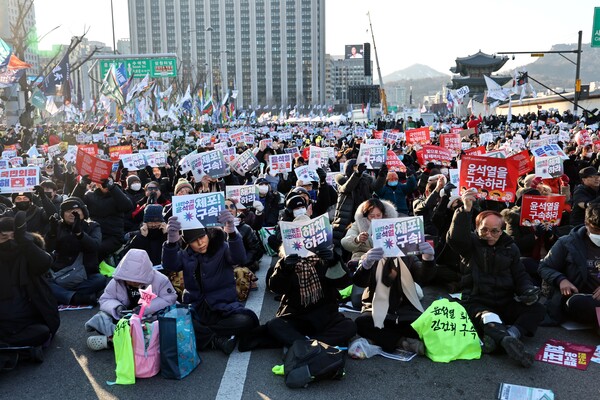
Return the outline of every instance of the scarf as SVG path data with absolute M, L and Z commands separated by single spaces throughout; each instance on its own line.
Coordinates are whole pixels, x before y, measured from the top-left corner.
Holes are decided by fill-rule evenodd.
M 316 263 L 319 262 L 319 258 L 315 256 L 311 256 L 306 258 L 301 258 L 295 268 L 296 275 L 298 275 L 301 304 L 305 307 L 316 303 L 323 298 L 323 292 L 318 274 L 315 268 Z
M 389 303 L 390 287 L 394 280 L 398 279 L 397 275 L 400 274 L 400 287 L 404 295 L 416 309 L 422 312 L 424 311 L 416 292 L 416 287 L 410 271 L 400 257 L 394 258 L 385 258 L 379 261 L 376 267 L 376 285 L 372 305 L 372 315 L 375 327 L 379 328 L 383 328 L 385 319 L 387 315 L 389 307 Z M 397 273 L 396 274 L 393 278 L 389 275 L 393 272 Z

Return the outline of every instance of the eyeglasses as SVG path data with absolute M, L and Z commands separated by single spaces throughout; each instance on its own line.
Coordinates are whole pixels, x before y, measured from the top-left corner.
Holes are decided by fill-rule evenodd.
M 151 186 L 153 187 L 147 187 L 146 190 L 151 192 L 158 191 L 159 191 L 159 188 L 157 187 Z
M 502 230 L 498 229 L 489 229 L 485 227 L 483 227 L 478 230 L 480 234 L 484 235 L 488 233 L 489 233 L 494 236 L 496 236 L 502 233 Z
M 225 208 L 232 209 L 236 209 L 236 208 L 235 204 L 231 204 L 227 205 L 228 204 L 224 205 L 227 207 Z

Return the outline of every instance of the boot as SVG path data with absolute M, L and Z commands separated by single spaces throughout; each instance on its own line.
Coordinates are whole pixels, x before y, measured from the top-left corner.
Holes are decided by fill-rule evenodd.
M 502 339 L 500 343 L 506 352 L 511 358 L 520 363 L 523 367 L 528 368 L 532 366 L 534 359 L 534 355 L 526 351 L 522 342 L 509 334 Z
M 229 355 L 233 352 L 237 343 L 237 340 L 235 336 L 227 337 L 219 336 L 215 336 L 211 342 L 211 348 L 221 350 L 224 354 Z

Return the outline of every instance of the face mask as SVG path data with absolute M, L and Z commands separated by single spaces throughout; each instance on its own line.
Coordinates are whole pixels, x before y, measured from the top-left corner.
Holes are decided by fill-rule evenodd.
M 293 212 L 294 218 L 296 218 L 300 216 L 305 215 L 307 210 L 305 209 L 307 208 L 297 208 L 299 209 L 294 209 Z
M 389 186 L 394 187 L 398 185 L 398 181 L 389 181 L 388 184 Z
M 25 211 L 30 207 L 30 202 L 28 201 L 22 201 L 18 202 L 15 202 L 15 205 L 18 210 Z
M 277 171 L 274 171 L 270 170 L 269 173 L 270 176 L 275 177 L 277 175 Z
M 268 189 L 269 189 L 268 185 L 265 185 L 263 184 L 258 186 L 259 194 L 263 194 L 263 195 L 268 193 Z
M 47 198 L 52 199 L 53 197 L 53 193 L 51 192 L 45 192 Z
M 139 191 L 141 188 L 141 183 L 133 183 L 130 187 L 132 191 Z
M 593 153 L 586 153 L 585 157 L 587 158 L 591 158 Z
M 398 158 L 401 162 L 403 160 L 404 156 L 404 154 L 400 154 L 399 156 L 398 154 Z
M 600 234 L 595 234 L 589 233 L 589 237 L 592 242 L 597 246 L 600 247 Z
M 239 226 L 240 222 L 240 218 L 234 217 L 234 226 Z

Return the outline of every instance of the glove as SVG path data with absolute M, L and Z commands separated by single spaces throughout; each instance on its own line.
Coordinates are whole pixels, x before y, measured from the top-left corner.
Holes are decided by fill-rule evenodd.
M 386 177 L 388 172 L 388 168 L 386 164 L 383 164 L 379 171 L 378 176 L 381 177 Z
M 144 168 L 146 172 L 147 173 L 149 178 L 152 179 L 154 178 L 153 168 L 149 166 L 147 166 Z
M 115 312 L 118 315 L 123 315 L 126 313 L 122 312 L 126 309 L 125 308 L 123 305 L 120 305 L 116 307 Z
M 361 264 L 362 268 L 366 270 L 370 270 L 374 264 L 380 260 L 384 257 L 384 253 L 382 248 L 372 248 L 366 253 L 361 257 Z
M 37 186 L 34 186 L 34 191 L 37 196 L 41 198 L 45 197 L 45 192 L 43 187 L 39 185 L 35 185 Z
M 157 193 L 155 192 L 151 192 L 147 200 L 147 204 L 156 204 L 157 200 Z
M 31 241 L 31 237 L 27 235 L 26 212 L 20 211 L 15 214 L 14 219 L 14 235 L 15 239 L 18 244 L 25 244 L 29 241 Z
M 292 268 L 299 263 L 300 259 L 300 257 L 296 254 L 289 254 L 291 255 L 287 255 L 284 259 L 284 266 L 289 268 L 291 267 Z
M 316 254 L 320 259 L 325 260 L 331 260 L 335 257 L 334 256 L 333 250 L 329 249 L 321 249 L 316 252 Z
M 102 186 L 102 188 L 109 189 L 109 190 L 113 188 L 114 187 L 114 183 L 113 179 L 109 177 L 109 178 L 102 180 L 101 184 Z
M 517 300 L 525 304 L 526 305 L 531 305 L 537 302 L 539 298 L 540 291 L 539 287 L 534 286 L 529 289 L 527 289 L 524 293 L 517 297 Z
M 256 214 L 259 215 L 264 211 L 264 207 L 262 203 L 260 201 L 256 200 L 255 200 L 252 205 L 253 207 L 257 212 Z
M 367 167 L 365 163 L 360 163 L 358 166 L 358 170 L 359 174 L 360 174 L 364 173 L 367 169 Z
M 434 249 L 431 245 L 431 244 L 425 241 L 418 244 L 418 248 L 420 253 L 424 256 L 426 256 L 422 258 L 426 261 L 430 261 L 433 260 L 435 252 L 434 253 Z
M 450 196 L 451 191 L 457 187 L 452 183 L 451 184 L 450 182 L 446 184 L 443 189 L 445 194 L 449 196 Z
M 133 314 L 139 314 L 140 310 L 141 310 L 141 306 L 137 306 L 133 308 L 132 311 Z
M 176 243 L 180 240 L 181 236 L 180 232 L 181 228 L 181 224 L 175 216 L 173 216 L 169 218 L 167 226 L 167 239 L 168 243 Z
M 317 174 L 319 177 L 320 183 L 325 183 L 326 181 L 327 174 L 326 173 L 323 169 L 319 167 L 319 168 L 316 169 Z
M 75 212 L 73 212 L 74 217 L 74 221 L 72 226 L 71 231 L 74 235 L 79 236 L 82 232 L 82 221 L 79 215 L 79 213 Z
M 544 236 L 546 232 L 546 231 L 545 227 L 541 224 L 539 224 L 534 227 L 535 236 L 540 237 Z
M 415 174 L 415 169 L 410 166 L 406 166 L 406 176 L 407 178 Z
M 235 232 L 235 227 L 234 218 L 232 214 L 229 210 L 223 209 L 220 213 L 217 219 L 219 223 L 223 224 L 224 228 L 224 231 L 229 234 L 230 234 Z
M 92 183 L 91 178 L 90 180 L 89 175 L 84 175 L 81 177 L 80 184 L 81 184 L 86 186 Z
M 49 235 L 53 237 L 57 236 L 58 231 L 58 227 L 60 222 L 60 217 L 57 212 L 49 217 Z

